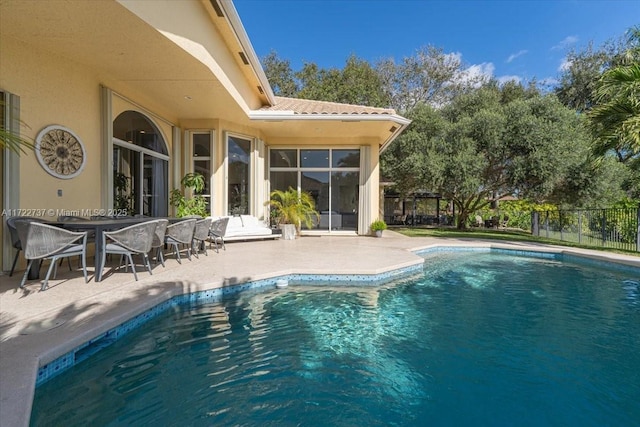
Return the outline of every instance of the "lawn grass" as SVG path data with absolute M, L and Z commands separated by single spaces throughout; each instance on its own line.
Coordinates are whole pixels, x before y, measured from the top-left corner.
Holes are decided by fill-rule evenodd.
M 444 228 L 392 227 L 393 230 L 409 237 L 440 237 L 457 238 L 480 239 L 487 239 L 505 241 L 516 241 L 541 243 L 553 245 L 596 250 L 635 256 L 640 258 L 640 253 L 635 251 L 628 251 L 615 248 L 607 248 L 595 246 L 591 246 L 570 242 L 533 236 L 529 232 L 514 230 L 476 229 L 470 229 L 462 231 L 452 228 Z

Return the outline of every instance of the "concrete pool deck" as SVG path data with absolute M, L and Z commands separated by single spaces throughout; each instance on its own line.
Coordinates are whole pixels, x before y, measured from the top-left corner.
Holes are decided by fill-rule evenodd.
M 155 266 L 152 275 L 139 271 L 139 281 L 135 282 L 131 272 L 110 273 L 99 283 L 94 282 L 90 266 L 90 281 L 86 285 L 79 271 L 69 272 L 66 264 L 60 267 L 58 279 L 50 281 L 50 288 L 44 292 L 39 292 L 40 282 L 30 280 L 24 290 L 17 288 L 23 273 L 18 272 L 12 277 L 0 276 L 0 426 L 28 425 L 38 368 L 52 361 L 106 331 L 174 296 L 290 274 L 378 274 L 423 263 L 423 258 L 412 252 L 433 247 L 485 247 L 570 254 L 608 262 L 618 262 L 640 268 L 640 257 L 533 243 L 487 241 L 471 239 L 410 238 L 388 230 L 382 238 L 342 236 L 306 236 L 295 241 L 273 240 L 229 243 L 227 249 L 183 261 L 181 266 L 171 257 L 166 262 L 166 268 Z

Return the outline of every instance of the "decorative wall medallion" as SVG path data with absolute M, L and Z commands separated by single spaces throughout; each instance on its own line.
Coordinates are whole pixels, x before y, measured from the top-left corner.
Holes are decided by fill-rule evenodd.
M 75 177 L 81 173 L 85 165 L 86 159 L 84 146 L 78 136 L 71 130 L 62 126 L 56 125 L 50 125 L 41 130 L 36 139 L 35 150 L 37 158 L 42 167 L 51 175 L 63 179 L 70 179 Z

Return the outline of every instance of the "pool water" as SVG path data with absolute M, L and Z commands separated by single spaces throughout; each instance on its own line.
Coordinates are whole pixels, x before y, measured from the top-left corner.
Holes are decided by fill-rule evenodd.
M 415 281 L 363 287 L 333 286 L 293 286 L 283 289 L 239 293 L 218 303 L 180 308 L 163 315 L 35 390 L 32 425 L 128 425 L 393 426 L 511 425 L 618 426 L 640 425 L 640 278 L 637 271 L 617 271 L 550 260 L 489 253 L 453 252 L 426 256 L 424 276 Z

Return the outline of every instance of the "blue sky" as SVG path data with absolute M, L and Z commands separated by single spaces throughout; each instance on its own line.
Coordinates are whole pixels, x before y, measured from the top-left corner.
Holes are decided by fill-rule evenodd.
M 346 60 L 351 54 L 373 63 L 382 58 L 392 57 L 398 62 L 405 57 L 414 55 L 417 49 L 430 44 L 441 48 L 447 53 L 460 55 L 463 62 L 475 72 L 492 75 L 498 79 L 513 78 L 526 82 L 534 78 L 552 83 L 558 76 L 570 48 L 583 49 L 591 40 L 596 47 L 608 40 L 620 37 L 631 27 L 640 24 L 640 1 L 553 0 L 539 1 L 509 0 L 501 1 L 458 0 L 454 1 L 406 0 L 235 0 L 234 4 L 258 56 L 263 57 L 274 49 L 280 58 L 290 60 L 293 70 L 299 70 L 304 62 L 314 62 L 323 68 L 343 68 Z

